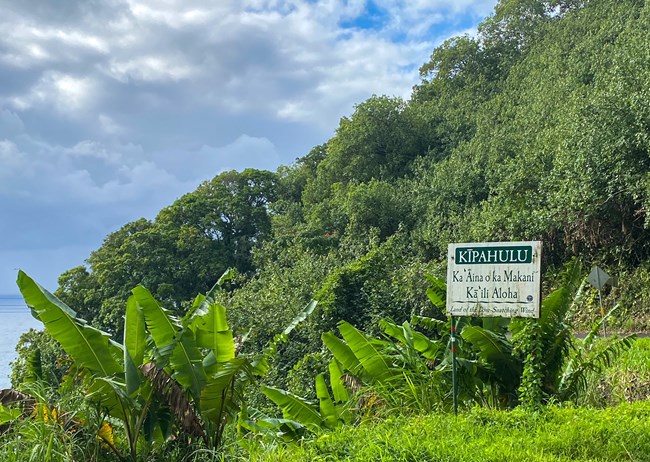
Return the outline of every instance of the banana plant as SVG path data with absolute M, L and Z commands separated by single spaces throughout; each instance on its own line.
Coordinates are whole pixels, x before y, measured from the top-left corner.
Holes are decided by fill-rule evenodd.
M 119 455 L 121 459 L 135 461 L 137 457 L 137 443 L 142 426 L 147 416 L 152 397 L 150 385 L 141 376 L 138 367 L 144 357 L 144 324 L 137 319 L 141 316 L 132 298 L 127 304 L 127 326 L 123 346 L 110 339 L 109 335 L 88 325 L 76 316 L 74 311 L 20 270 L 17 282 L 26 303 L 31 309 L 34 317 L 42 322 L 46 330 L 52 338 L 59 342 L 64 350 L 73 360 L 77 368 L 82 371 L 86 378 L 88 396 L 108 411 L 111 416 L 120 420 L 124 426 L 128 448 L 128 456 Z
M 291 331 L 311 313 L 317 304 L 312 301 L 280 335 L 261 353 L 252 357 L 237 355 L 234 335 L 227 322 L 226 308 L 213 298 L 213 294 L 228 276 L 227 272 L 207 295 L 197 295 L 190 310 L 182 319 L 177 319 L 159 304 L 146 288 L 138 286 L 132 290 L 134 300 L 143 317 L 145 325 L 153 344 L 150 363 L 141 368 L 152 387 L 157 398 L 166 404 L 176 423 L 185 433 L 202 439 L 207 447 L 217 448 L 221 445 L 223 433 L 228 423 L 233 422 L 244 404 L 246 387 L 266 372 L 269 358 L 276 351 L 278 343 L 286 341 Z
M 448 337 L 432 339 L 420 332 L 414 330 L 408 322 L 398 325 L 384 319 L 380 323 L 386 337 L 382 339 L 370 337 L 345 321 L 338 324 L 341 340 L 332 333 L 324 333 L 322 337 L 324 344 L 343 368 L 350 383 L 357 383 L 356 389 L 365 391 L 357 397 L 360 410 L 367 408 L 378 398 L 389 406 L 418 410 L 432 410 L 441 407 L 444 403 L 447 392 L 451 368 Z
M 321 336 L 325 345 L 346 370 L 363 380 L 380 382 L 386 382 L 401 372 L 393 366 L 391 357 L 385 352 L 390 345 L 387 341 L 369 337 L 346 321 L 340 321 L 337 326 L 343 338 L 343 341 L 330 332 L 326 332 Z
M 323 373 L 318 374 L 315 379 L 316 394 L 318 399 L 318 405 L 287 391 L 278 388 L 267 386 L 262 386 L 261 391 L 282 410 L 284 419 L 276 419 L 257 414 L 256 419 L 245 422 L 247 429 L 266 435 L 280 436 L 284 439 L 295 439 L 301 435 L 303 430 L 319 433 L 326 429 L 335 429 L 346 423 L 351 423 L 352 417 L 349 407 L 349 393 L 343 383 L 343 371 L 339 363 L 334 359 L 328 365 L 331 393 L 328 387 Z
M 124 341 L 122 346 L 111 340 L 107 334 L 92 327 L 76 317 L 76 313 L 21 271 L 18 277 L 18 285 L 35 317 L 43 322 L 46 329 L 86 374 L 88 381 L 88 397 L 99 404 L 124 425 L 128 443 L 130 460 L 136 460 L 137 439 L 143 434 L 149 444 L 168 435 L 173 423 L 186 434 L 201 439 L 209 447 L 215 448 L 220 445 L 225 427 L 239 411 L 243 402 L 245 387 L 268 370 L 268 361 L 280 342 L 286 341 L 290 332 L 313 311 L 317 302 L 311 302 L 296 318 L 264 351 L 252 358 L 237 355 L 233 333 L 227 324 L 225 307 L 215 301 L 212 295 L 230 275 L 225 273 L 207 295 L 197 296 L 190 310 L 182 319 L 177 319 L 158 303 L 146 287 L 136 286 L 127 302 Z

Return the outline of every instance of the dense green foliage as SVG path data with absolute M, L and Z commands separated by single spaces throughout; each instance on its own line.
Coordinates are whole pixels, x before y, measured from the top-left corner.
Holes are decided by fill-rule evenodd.
M 438 454 L 441 460 L 511 460 L 515 461 L 558 460 L 644 460 L 650 450 L 648 436 L 650 385 L 650 339 L 641 339 L 603 373 L 590 377 L 588 395 L 601 406 L 612 405 L 602 410 L 571 407 L 546 407 L 534 413 L 523 410 L 505 411 L 472 408 L 462 411 L 458 417 L 441 413 L 403 415 L 399 408 L 384 408 L 379 412 L 366 413 L 357 426 L 346 426 L 336 431 L 325 432 L 316 438 L 307 439 L 298 444 L 283 445 L 274 440 L 261 439 L 262 434 L 252 433 L 237 440 L 232 432 L 226 432 L 226 443 L 218 453 L 190 441 L 172 441 L 146 454 L 142 447 L 142 461 L 181 460 L 200 462 L 224 460 L 429 460 Z M 102 427 L 104 437 L 122 446 L 125 440 L 119 426 L 108 427 L 103 424 L 105 416 L 80 395 L 80 382 L 67 379 L 56 394 L 32 384 L 25 390 L 37 398 L 38 410 L 30 419 L 16 421 L 13 430 L 3 435 L 0 441 L 0 458 L 7 461 L 48 460 L 54 462 L 80 460 L 107 462 L 118 460 L 105 441 L 95 438 Z M 0 424 L 5 411 L 0 406 Z M 631 401 L 637 404 L 622 404 Z
M 112 437 L 102 439 L 120 459 L 134 462 L 168 440 L 200 441 L 208 450 L 221 447 L 226 424 L 233 421 L 245 409 L 244 394 L 246 386 L 268 371 L 270 357 L 276 353 L 278 344 L 287 340 L 290 332 L 311 313 L 316 305 L 313 301 L 261 352 L 254 356 L 237 354 L 238 347 L 226 319 L 226 308 L 215 301 L 213 295 L 233 274 L 227 271 L 208 294 L 197 296 L 189 312 L 180 320 L 160 305 L 147 289 L 140 285 L 135 287 L 126 304 L 124 339 L 122 344 L 112 341 L 107 333 L 90 326 L 71 309 L 21 271 L 18 276 L 18 285 L 27 304 L 48 333 L 69 356 L 72 367 L 66 377 L 68 382 L 79 380 L 88 401 L 96 406 L 100 424 L 94 431 L 99 438 L 102 423 L 119 423 L 128 449 L 120 452 Z M 22 401 L 32 408 L 32 417 L 41 405 L 47 414 L 40 419 L 65 424 L 73 420 L 69 416 L 58 418 L 59 411 L 44 396 L 27 394 Z M 29 382 L 43 386 L 49 382 L 42 377 L 41 367 L 35 359 L 29 363 Z M 19 414 L 7 420 L 12 421 L 26 417 Z M 10 390 L 13 402 L 16 392 Z M 0 406 L 0 411 L 10 412 Z
M 109 235 L 84 265 L 61 274 L 56 295 L 95 327 L 112 334 L 119 343 L 132 326 L 124 325 L 124 308 L 134 286 L 141 284 L 168 310 L 158 319 L 176 319 L 160 345 L 148 318 L 149 348 L 199 341 L 190 322 L 195 294 L 208 291 L 227 267 L 236 272 L 212 302 L 228 308 L 231 336 L 249 335 L 241 354 L 260 352 L 270 341 L 276 351 L 259 395 L 249 397 L 259 409 L 241 417 L 238 426 L 254 435 L 303 436 L 314 428 L 334 428 L 350 420 L 340 395 L 341 372 L 358 381 L 347 385 L 359 414 L 392 416 L 394 409 L 448 409 L 449 361 L 444 309 L 431 284 L 444 274 L 447 246 L 450 242 L 542 240 L 545 305 L 540 323 L 461 320 L 461 399 L 466 406 L 510 407 L 520 403 L 532 408 L 554 401 L 582 404 L 613 403 L 647 397 L 647 357 L 599 383 L 597 373 L 632 344 L 627 340 L 602 345 L 591 335 L 581 342 L 572 337 L 576 321 L 587 332 L 599 316 L 595 291 L 583 287 L 575 297 L 583 272 L 562 272 L 564 262 L 577 258 L 589 266 L 596 263 L 620 278 L 616 287 L 606 289 L 605 306 L 610 328 L 630 330 L 650 328 L 650 223 L 647 212 L 650 196 L 650 6 L 641 0 L 500 0 L 493 15 L 480 25 L 477 37 L 453 37 L 434 50 L 409 101 L 377 95 L 357 105 L 351 116 L 342 119 L 333 137 L 294 162 L 275 171 L 224 172 L 162 210 L 154 221 L 138 220 Z M 473 411 L 456 423 L 466 431 L 451 431 L 452 421 L 443 415 L 431 417 L 361 428 L 353 439 L 342 433 L 327 434 L 300 449 L 253 455 L 263 460 L 327 458 L 331 443 L 337 458 L 381 460 L 496 460 L 521 460 L 519 449 L 530 460 L 620 460 L 648 455 L 647 404 L 612 411 L 550 410 L 537 414 Z M 71 362 L 52 363 L 57 351 L 46 335 L 31 333 L 22 340 L 13 384 L 31 380 L 36 351 L 41 351 L 41 376 L 57 383 Z M 288 343 L 274 342 L 272 335 L 296 317 L 313 296 L 320 304 Z M 203 355 L 185 364 L 195 381 L 179 381 L 188 398 L 199 401 L 207 379 L 200 372 Z M 115 374 L 126 377 L 127 363 L 122 352 Z M 274 408 L 267 397 L 282 408 L 285 419 L 269 417 Z M 639 424 L 629 433 L 612 433 L 631 423 Z M 498 444 L 490 431 L 504 433 Z M 600 423 L 585 431 L 589 418 Z M 554 436 L 567 431 L 565 442 Z
M 632 303 L 649 290 L 634 283 L 635 268 L 649 258 L 646 219 L 650 140 L 650 52 L 644 31 L 650 26 L 650 9 L 642 2 L 509 0 L 498 3 L 494 14 L 481 25 L 477 37 L 454 37 L 436 49 L 421 69 L 422 80 L 409 101 L 377 95 L 358 105 L 352 115 L 343 118 L 334 136 L 288 167 L 274 173 L 251 170 L 223 173 L 161 211 L 155 221 L 138 220 L 111 234 L 88 259 L 88 265 L 63 273 L 57 295 L 97 326 L 121 336 L 121 308 L 133 286 L 141 283 L 178 315 L 188 308 L 192 294 L 207 290 L 228 266 L 240 272 L 231 301 L 235 331 L 252 329 L 251 340 L 261 346 L 268 338 L 266 325 L 279 326 L 291 318 L 314 294 L 320 294 L 322 315 L 301 347 L 287 353 L 294 364 L 317 343 L 321 330 L 330 330 L 342 318 L 366 330 L 377 330 L 377 319 L 388 316 L 400 323 L 428 307 L 422 296 L 425 272 L 436 273 L 450 241 L 542 239 L 546 266 L 552 269 L 575 254 L 623 276 L 619 292 Z M 645 327 L 646 315 L 624 327 Z

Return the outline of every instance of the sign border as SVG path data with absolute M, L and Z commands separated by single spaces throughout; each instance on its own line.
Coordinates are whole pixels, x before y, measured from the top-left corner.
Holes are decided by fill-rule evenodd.
M 452 243 L 448 244 L 447 269 L 447 282 L 446 315 L 451 316 L 497 317 L 514 318 L 530 318 L 537 319 L 541 317 L 541 275 L 542 241 L 499 241 L 497 242 L 484 242 Z M 472 313 L 461 313 L 457 311 L 451 312 L 451 307 L 454 302 L 451 298 L 452 292 L 450 289 L 454 270 L 458 270 L 458 265 L 455 261 L 456 248 L 461 247 L 490 247 L 488 248 L 498 247 L 511 248 L 521 246 L 531 246 L 533 251 L 532 259 L 531 263 L 509 263 L 516 265 L 533 265 L 534 270 L 539 274 L 538 280 L 532 283 L 536 285 L 533 295 L 534 313 L 530 316 L 523 316 L 520 314 L 514 314 L 501 312 L 497 314 L 477 310 Z M 505 263 L 483 263 L 488 266 L 501 267 L 508 265 Z M 467 262 L 459 266 L 468 265 L 476 269 L 477 263 Z M 476 308 L 480 307 L 479 301 Z

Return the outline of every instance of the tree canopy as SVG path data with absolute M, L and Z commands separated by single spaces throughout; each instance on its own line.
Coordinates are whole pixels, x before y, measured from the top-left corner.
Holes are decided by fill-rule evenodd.
M 647 266 L 650 255 L 647 209 L 650 195 L 650 6 L 641 0 L 501 0 L 474 36 L 455 37 L 438 46 L 420 70 L 421 79 L 409 100 L 378 95 L 358 104 L 351 116 L 342 118 L 334 136 L 289 166 L 280 167 L 277 172 L 250 170 L 221 173 L 161 211 L 155 220 L 136 220 L 108 236 L 101 247 L 90 255 L 87 265 L 63 273 L 57 295 L 98 326 L 116 334 L 122 330 L 122 307 L 131 288 L 141 283 L 168 307 L 181 314 L 194 293 L 207 291 L 227 267 L 234 267 L 239 274 L 227 296 L 236 332 L 251 329 L 252 344 L 267 342 L 269 328 L 284 325 L 315 293 L 322 300 L 308 329 L 287 354 L 296 361 L 308 352 L 320 349 L 320 332 L 344 318 L 371 332 L 378 317 L 389 316 L 399 323 L 424 310 L 436 317 L 424 296 L 425 272 L 443 275 L 447 243 L 487 240 L 543 240 L 545 266 L 552 269 L 575 255 L 631 274 Z

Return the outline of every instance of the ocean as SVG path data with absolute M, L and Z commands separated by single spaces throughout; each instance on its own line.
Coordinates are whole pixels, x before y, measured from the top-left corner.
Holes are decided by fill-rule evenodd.
M 10 362 L 14 361 L 16 357 L 15 347 L 22 333 L 26 332 L 31 328 L 42 329 L 42 324 L 31 316 L 31 312 L 25 305 L 23 300 L 20 296 L 10 295 L 0 295 L 0 389 L 10 388 Z

